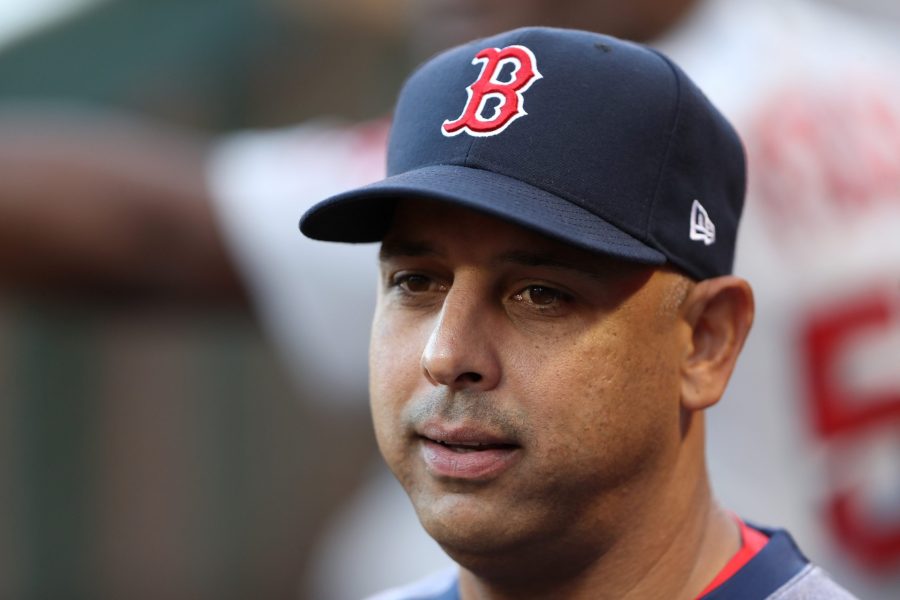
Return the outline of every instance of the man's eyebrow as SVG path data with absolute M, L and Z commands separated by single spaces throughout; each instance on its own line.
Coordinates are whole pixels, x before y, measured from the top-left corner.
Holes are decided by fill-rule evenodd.
M 571 260 L 550 254 L 527 251 L 510 251 L 500 255 L 494 260 L 495 264 L 510 263 L 523 266 L 534 267 L 541 267 L 567 270 L 594 279 L 607 281 L 610 273 L 614 268 L 609 266 L 608 262 L 600 259 L 595 262 L 598 264 L 591 264 L 587 261 L 579 260 Z
M 384 261 L 399 257 L 419 257 L 438 256 L 440 253 L 433 244 L 426 242 L 392 240 L 383 242 L 379 254 L 379 260 Z

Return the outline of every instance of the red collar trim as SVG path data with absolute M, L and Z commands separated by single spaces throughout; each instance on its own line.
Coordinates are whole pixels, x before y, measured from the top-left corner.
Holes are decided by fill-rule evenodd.
M 761 532 L 748 526 L 742 520 L 737 519 L 740 530 L 741 540 L 741 547 L 715 577 L 699 595 L 698 599 L 703 597 L 719 587 L 750 561 L 766 544 L 770 539 Z

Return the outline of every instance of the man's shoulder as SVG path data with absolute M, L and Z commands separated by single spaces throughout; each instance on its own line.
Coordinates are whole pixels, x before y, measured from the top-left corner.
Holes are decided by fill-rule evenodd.
M 768 600 L 852 600 L 856 598 L 832 580 L 823 569 L 810 562 L 803 554 L 789 533 L 782 529 L 765 528 L 754 524 L 753 528 L 768 536 L 768 542 L 742 567 L 717 588 L 704 596 L 704 600 L 746 600 L 764 598 Z
M 412 583 L 400 587 L 389 589 L 368 598 L 365 600 L 458 600 L 458 568 L 454 566 L 435 573 Z
M 855 600 L 856 597 L 832 580 L 828 574 L 820 567 L 810 564 L 782 587 L 770 596 L 769 600 Z

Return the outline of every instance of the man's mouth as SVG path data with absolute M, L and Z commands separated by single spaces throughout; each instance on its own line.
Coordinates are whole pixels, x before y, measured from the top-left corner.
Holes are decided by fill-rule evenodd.
M 511 450 L 517 448 L 517 445 L 509 443 L 471 442 L 456 443 L 438 439 L 432 439 L 425 437 L 423 439 L 440 445 L 455 452 L 464 453 L 491 450 Z
M 421 455 L 429 472 L 438 478 L 477 480 L 489 480 L 499 475 L 517 461 L 521 453 L 521 446 L 509 437 L 473 427 L 448 427 L 436 425 L 422 427 L 419 437 L 421 444 Z

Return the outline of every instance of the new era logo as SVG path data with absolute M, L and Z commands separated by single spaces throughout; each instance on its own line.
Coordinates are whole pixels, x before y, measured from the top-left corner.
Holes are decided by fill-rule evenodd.
M 715 226 L 705 209 L 698 200 L 694 200 L 692 205 L 690 223 L 690 239 L 696 241 L 701 241 L 707 246 L 715 243 Z

